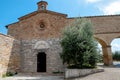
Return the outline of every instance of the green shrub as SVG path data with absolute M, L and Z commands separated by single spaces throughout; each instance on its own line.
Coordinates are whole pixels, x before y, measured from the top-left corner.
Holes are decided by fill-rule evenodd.
M 63 74 L 64 72 L 57 70 L 59 71 L 53 71 L 53 74 Z
M 96 66 L 97 60 L 97 43 L 94 38 L 93 35 L 94 34 L 93 31 L 92 25 L 90 21 L 86 19 L 79 18 L 78 20 L 77 18 L 73 24 L 71 24 L 63 30 L 63 35 L 61 41 L 62 50 L 63 50 L 61 54 L 61 57 L 63 61 L 63 63 L 67 63 L 68 68 L 83 68 L 89 66 L 87 67 L 91 67 L 91 68 Z M 86 64 L 88 65 L 83 65 Z
M 11 72 L 8 72 L 7 71 L 6 76 L 12 76 L 15 75 Z
M 115 51 L 113 54 L 113 60 L 118 61 L 120 61 L 120 51 Z
M 6 74 L 2 74 L 3 79 L 4 78 L 7 77 Z
M 99 53 L 97 55 L 97 63 L 102 63 L 103 61 L 103 55 Z
M 4 77 L 2 78 L 13 76 L 19 73 L 16 72 L 14 73 L 10 72 L 7 72 L 1 76 Z

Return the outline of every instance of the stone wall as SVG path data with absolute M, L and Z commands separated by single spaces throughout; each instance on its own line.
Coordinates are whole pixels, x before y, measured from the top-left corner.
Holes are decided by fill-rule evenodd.
M 12 37 L 0 34 L 0 57 L 1 55 L 0 60 L 0 75 L 1 75 L 7 72 L 14 72 L 18 71 L 16 72 L 29 73 L 37 73 L 37 54 L 40 52 L 45 52 L 47 56 L 46 59 L 47 59 L 46 62 L 47 66 L 46 67 L 47 71 L 45 72 L 48 74 L 52 74 L 52 72 L 61 71 L 63 72 L 64 70 L 64 65 L 62 64 L 62 60 L 60 58 L 60 54 L 62 50 L 62 49 L 59 42 L 60 42 L 60 40 L 55 38 L 47 39 L 40 39 L 26 40 L 22 40 L 20 41 L 16 40 Z
M 46 40 L 42 39 L 26 40 L 22 40 L 22 48 L 21 52 L 22 56 L 21 54 L 22 58 L 22 65 L 21 63 L 22 68 L 22 72 L 31 73 L 31 72 L 36 73 L 37 73 L 37 54 L 40 52 L 45 52 L 47 56 L 46 60 L 47 68 L 46 66 L 47 72 L 45 73 L 53 74 L 51 73 L 59 70 L 60 71 L 64 71 L 64 67 L 62 63 L 62 60 L 60 58 L 60 54 L 62 50 L 59 42 L 61 40 L 52 38 L 50 39 L 44 39 Z
M 94 69 L 66 69 L 65 72 L 65 78 L 68 78 L 66 79 L 71 78 L 76 78 L 85 76 L 96 73 L 101 72 L 105 71 L 104 70 L 103 68 L 98 68 Z
M 5 73 L 10 71 L 13 72 L 17 71 L 18 72 L 20 68 L 20 57 L 18 56 L 20 56 L 19 52 L 20 54 L 20 42 L 17 40 L 16 40 L 13 38 L 12 37 L 0 34 L 0 76 Z
M 47 71 L 52 71 L 50 72 L 57 70 L 59 66 L 59 69 L 61 69 L 62 65 L 61 67 L 62 63 L 60 59 L 59 61 L 59 49 L 61 52 L 61 48 L 55 46 L 58 46 L 57 42 L 57 38 L 60 38 L 62 33 L 61 33 L 63 28 L 71 24 L 76 18 L 67 18 L 67 16 L 66 14 L 62 14 L 60 13 L 47 10 L 38 10 L 24 16 L 20 17 L 18 22 L 8 25 L 8 35 L 10 35 L 16 39 L 18 40 L 22 40 L 21 52 L 22 52 L 20 57 L 22 58 L 21 68 L 23 72 L 36 72 L 36 55 L 41 49 L 35 49 L 34 50 L 33 45 L 35 45 L 37 41 L 44 40 L 50 45 L 50 47 L 45 49 L 42 49 L 47 55 L 47 65 L 49 65 L 49 67 L 47 67 Z M 102 46 L 104 48 L 103 50 L 103 54 L 108 56 L 104 58 L 104 63 L 110 65 L 112 64 L 112 54 L 110 45 L 113 39 L 120 37 L 120 15 L 107 15 L 105 16 L 98 16 L 82 17 L 85 18 L 90 19 L 93 25 L 95 33 L 95 37 Z M 44 26 L 42 29 L 41 27 L 41 23 L 45 25 Z M 18 51 L 14 52 L 14 48 L 13 47 L 13 52 L 15 53 Z M 55 43 L 54 41 L 55 39 Z M 15 42 L 16 44 L 16 41 Z M 35 68 L 32 68 L 33 67 Z
M 120 30 L 120 26 L 119 28 L 120 24 L 120 21 L 119 23 L 120 17 L 120 16 L 116 15 L 106 15 L 104 16 L 92 16 L 88 17 L 90 16 L 86 17 L 82 17 L 84 18 L 88 18 L 87 19 L 91 20 L 93 26 L 95 31 L 95 35 L 96 33 L 99 34 L 103 34 L 114 33 L 118 33 Z M 73 22 L 75 18 L 67 18 L 66 24 L 69 24 Z
M 8 34 L 12 36 L 17 39 L 31 40 L 32 39 L 42 39 L 53 38 L 57 38 L 61 37 L 61 33 L 63 28 L 71 24 L 75 19 L 76 18 L 70 18 L 64 17 L 60 15 L 53 14 L 42 12 L 40 13 L 35 14 L 37 15 L 31 16 L 26 19 L 21 20 L 16 23 L 12 24 L 8 26 Z M 95 33 L 95 37 L 102 39 L 104 41 L 109 42 L 107 41 L 111 42 L 114 39 L 120 37 L 119 32 L 120 34 L 120 26 L 119 28 L 120 24 L 119 25 L 120 16 L 118 15 L 111 15 L 107 16 L 96 16 L 86 17 L 82 17 L 85 18 L 90 19 L 93 25 Z M 45 28 L 44 29 L 40 29 L 40 23 L 41 21 L 44 22 L 45 26 Z M 110 36 L 112 35 L 110 34 L 116 34 L 114 35 Z
M 17 39 L 27 40 L 36 39 L 40 39 L 55 38 L 59 38 L 60 34 L 61 36 L 61 31 L 63 27 L 64 27 L 66 23 L 65 24 L 66 17 L 65 17 L 58 15 L 54 15 L 48 12 L 49 13 L 43 12 L 45 13 L 39 13 L 26 19 L 22 20 L 21 20 L 18 22 L 14 24 L 8 26 L 8 34 L 12 36 Z M 42 30 L 40 27 L 40 23 L 43 22 L 45 26 Z

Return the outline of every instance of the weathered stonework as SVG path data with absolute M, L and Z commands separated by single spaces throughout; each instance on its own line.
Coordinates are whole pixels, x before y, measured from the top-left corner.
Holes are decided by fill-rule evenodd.
M 76 18 L 67 18 L 67 15 L 47 10 L 47 2 L 43 1 L 42 1 L 38 3 L 38 10 L 34 12 L 19 18 L 19 21 L 17 22 L 6 26 L 8 29 L 8 36 L 0 34 L 0 74 L 2 74 L 8 71 L 12 71 L 13 72 L 18 71 L 16 72 L 33 73 L 37 73 L 37 54 L 40 52 L 44 52 L 46 55 L 46 70 L 47 68 L 46 73 L 48 74 L 52 74 L 52 72 L 59 71 L 64 71 L 64 66 L 60 58 L 60 54 L 62 50 L 59 42 L 61 37 L 62 29 L 72 23 L 75 19 Z M 94 36 L 102 46 L 103 54 L 104 65 L 112 65 L 112 56 L 111 47 L 110 45 L 112 40 L 116 38 L 120 37 L 120 15 L 109 15 L 107 16 L 102 16 L 84 17 L 85 18 L 90 19 L 93 25 L 94 29 Z
M 18 73 L 20 69 L 20 41 L 16 40 L 12 37 L 0 34 L 0 76 L 2 76 L 2 74 L 3 74 L 10 71 L 13 72 L 17 71 Z
M 57 39 L 49 39 L 45 40 L 41 39 L 36 39 L 32 40 L 22 40 L 22 46 L 21 53 L 22 59 L 21 63 L 22 62 L 21 66 L 22 72 L 31 73 L 31 72 L 33 73 L 37 73 L 37 54 L 40 52 L 45 52 L 47 56 L 47 62 L 46 60 L 47 66 L 47 73 L 52 74 L 52 72 L 56 71 L 60 70 L 58 71 L 63 71 L 64 69 L 64 65 L 63 67 L 62 60 L 60 58 L 60 54 L 62 50 L 61 51 L 61 47 L 59 41 L 61 40 Z M 38 44 L 35 44 L 41 41 L 43 41 L 47 43 L 49 45 L 45 46 L 47 45 L 40 47 L 38 48 L 40 49 L 35 49 L 35 46 Z
M 65 78 L 69 79 L 70 78 L 76 78 L 86 76 L 90 74 L 98 73 L 99 72 L 103 72 L 105 70 L 101 68 L 97 68 L 95 69 L 66 69 L 65 72 Z

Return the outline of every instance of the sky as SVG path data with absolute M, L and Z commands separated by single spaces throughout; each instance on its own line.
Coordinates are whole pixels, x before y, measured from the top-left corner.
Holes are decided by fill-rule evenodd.
M 62 13 L 68 14 L 68 17 L 86 16 L 94 16 L 105 15 L 109 15 L 120 14 L 120 0 L 44 0 L 48 2 L 48 10 L 49 10 Z M 41 1 L 39 0 L 1 0 L 0 3 L 0 33 L 7 34 L 7 29 L 4 27 L 7 25 L 18 21 L 18 18 L 25 15 L 35 11 L 37 10 L 37 2 Z M 112 47 L 114 51 L 117 50 L 119 50 L 120 52 L 120 39 L 117 39 L 115 40 L 111 43 L 113 47 Z

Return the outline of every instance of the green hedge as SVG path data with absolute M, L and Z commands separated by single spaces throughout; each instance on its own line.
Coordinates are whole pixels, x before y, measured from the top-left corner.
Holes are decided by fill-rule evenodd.
M 118 61 L 120 61 L 120 51 L 117 51 L 113 52 L 113 60 Z

